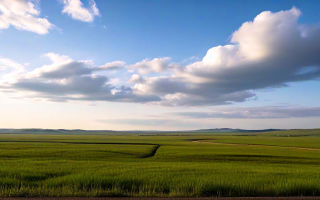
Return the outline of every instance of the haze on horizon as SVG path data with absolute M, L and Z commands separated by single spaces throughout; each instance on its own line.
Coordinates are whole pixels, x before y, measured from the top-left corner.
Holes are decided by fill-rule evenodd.
M 320 50 L 320 1 L 201 1 L 191 0 L 181 1 L 159 0 L 152 1 L 82 0 L 59 0 L 55 1 L 33 0 L 0 0 L 0 103 L 1 107 L 0 128 L 33 128 L 109 130 L 185 130 L 215 128 L 261 129 L 276 128 L 287 129 L 320 127 Z

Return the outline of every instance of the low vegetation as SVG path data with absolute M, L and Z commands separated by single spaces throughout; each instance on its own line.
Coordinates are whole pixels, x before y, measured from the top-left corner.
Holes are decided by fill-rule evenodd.
M 0 134 L 0 196 L 4 197 L 15 196 L 29 197 L 80 196 L 138 196 L 142 197 L 217 196 L 311 196 L 320 195 L 320 149 L 320 130 L 308 130 L 298 131 L 283 131 L 256 133 L 227 134 L 223 135 L 207 134 L 202 136 L 197 133 L 180 136 L 142 136 L 134 135 L 118 136 L 105 134 L 89 135 Z

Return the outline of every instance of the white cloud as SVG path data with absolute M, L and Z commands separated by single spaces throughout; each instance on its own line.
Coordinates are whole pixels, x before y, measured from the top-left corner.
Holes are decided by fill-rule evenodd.
M 99 16 L 100 14 L 99 10 L 98 9 L 94 0 L 90 0 L 89 2 L 90 4 L 90 8 L 85 8 L 80 0 L 63 0 L 64 6 L 62 13 L 65 13 L 71 16 L 72 19 L 78 20 L 86 22 L 91 22 L 93 21 L 95 16 Z
M 117 70 L 122 68 L 125 67 L 126 63 L 123 61 L 112 61 L 114 62 L 110 62 L 98 67 L 97 67 L 93 69 L 98 71 L 101 70 Z
M 4 58 L 0 57 L 0 86 L 3 85 L 10 84 L 14 82 L 15 82 L 16 78 L 18 77 L 25 72 L 25 67 L 22 65 L 14 61 L 7 58 Z
M 109 80 L 109 83 L 115 85 L 115 84 L 119 84 L 120 83 L 120 79 L 116 78 L 113 78 Z
M 294 7 L 290 10 L 277 12 L 278 13 L 273 13 L 269 11 L 262 12 L 262 13 L 255 17 L 254 21 L 245 23 L 234 33 L 232 37 L 231 42 L 239 44 L 238 56 L 248 60 L 252 60 L 263 59 L 268 57 L 275 56 L 283 50 L 291 45 L 297 45 L 294 43 L 301 39 L 301 37 L 297 21 L 301 14 L 300 10 Z
M 49 65 L 45 65 L 30 72 L 25 75 L 25 77 L 29 79 L 33 78 L 37 78 L 58 79 L 76 76 L 89 74 L 93 71 L 89 68 L 91 68 L 93 64 L 91 61 L 75 61 L 70 58 L 67 56 L 57 54 L 53 53 L 48 53 L 44 55 L 44 56 L 49 58 L 53 63 Z
M 73 60 L 69 57 L 64 55 L 60 55 L 52 52 L 48 53 L 47 53 L 42 56 L 49 58 L 53 63 L 57 63 L 69 61 Z
M 50 29 L 54 27 L 54 25 L 50 23 L 47 19 L 38 17 L 40 13 L 40 11 L 36 9 L 34 4 L 32 2 L 25 0 L 0 0 L 0 29 L 6 29 L 10 27 L 10 25 L 14 27 L 19 30 L 24 30 L 34 32 L 38 34 L 47 34 Z
M 209 49 L 202 61 L 195 62 L 183 67 L 177 67 L 170 76 L 145 78 L 145 83 L 138 83 L 133 88 L 142 94 L 156 94 L 162 97 L 162 105 L 182 106 L 211 105 L 227 104 L 245 101 L 249 98 L 255 97 L 254 91 L 259 89 L 286 86 L 286 83 L 309 80 L 313 80 L 320 77 L 320 31 L 319 27 L 312 26 L 303 28 L 303 35 L 301 31 L 301 26 L 297 21 L 301 13 L 296 7 L 290 10 L 274 13 L 267 11 L 260 14 L 251 22 L 246 22 L 232 35 L 230 44 L 223 46 L 217 46 Z
M 153 60 L 145 59 L 142 61 L 129 66 L 127 67 L 130 69 L 136 69 L 142 74 L 148 74 L 152 72 L 162 72 L 166 70 L 168 66 L 168 61 L 171 59 L 168 57 L 164 57 L 160 58 L 154 58 Z
M 199 58 L 195 56 L 190 56 L 192 57 L 187 58 L 180 62 L 183 63 L 190 63 L 191 61 L 195 61 L 199 59 Z
M 9 68 L 21 71 L 25 69 L 24 68 L 23 65 L 20 64 L 16 62 L 6 58 L 1 58 L 0 56 L 0 69 L 5 70 L 9 69 Z
M 98 16 L 100 16 L 100 11 L 98 9 L 94 0 L 90 0 L 91 7 L 90 5 L 93 15 Z
M 128 82 L 133 83 L 144 83 L 144 79 L 138 74 L 133 74 L 129 80 Z
M 13 77 L 11 72 L 0 77 L 0 91 L 5 91 L 7 90 L 14 91 L 24 98 L 44 99 L 52 101 L 106 101 L 129 102 L 135 102 L 140 103 L 161 100 L 157 95 L 144 95 L 136 94 L 131 88 L 117 84 L 121 81 L 117 78 L 110 79 L 108 76 L 92 74 L 95 69 L 94 64 L 91 60 L 81 60 L 77 61 L 65 56 L 53 53 L 48 53 L 43 56 L 50 58 L 52 62 L 51 64 L 40 67 L 30 72 L 25 73 L 24 71 L 14 75 Z M 23 66 L 13 61 L 6 59 L 0 59 L 1 66 L 16 68 L 24 67 Z M 6 76 L 8 76 L 11 75 L 10 81 L 7 80 Z

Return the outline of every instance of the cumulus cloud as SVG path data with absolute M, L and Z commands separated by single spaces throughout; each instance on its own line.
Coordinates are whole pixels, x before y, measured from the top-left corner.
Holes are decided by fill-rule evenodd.
M 147 59 L 144 59 L 143 61 L 135 63 L 135 64 L 128 66 L 129 69 L 134 69 L 138 70 L 139 73 L 144 74 L 148 74 L 152 72 L 162 72 L 166 70 L 168 66 L 168 63 L 170 59 L 169 57 L 164 57 L 160 58 L 155 58 L 151 60 Z
M 53 63 L 57 63 L 66 61 L 70 61 L 73 60 L 69 57 L 64 55 L 60 55 L 52 52 L 48 53 L 47 53 L 42 56 L 45 57 L 46 57 L 50 59 Z
M 142 77 L 138 74 L 133 74 L 129 80 L 128 82 L 135 83 L 144 83 L 145 80 L 142 78 L 144 77 Z
M 290 10 L 274 13 L 267 11 L 260 14 L 252 21 L 246 22 L 236 31 L 232 35 L 230 44 L 223 46 L 217 46 L 210 49 L 201 61 L 195 62 L 175 70 L 170 76 L 146 78 L 145 83 L 138 83 L 133 87 L 141 93 L 156 94 L 162 94 L 162 100 L 159 104 L 177 106 L 210 105 L 229 104 L 233 102 L 240 102 L 245 101 L 249 98 L 255 97 L 254 91 L 259 89 L 277 87 L 283 87 L 287 83 L 300 81 L 313 80 L 320 77 L 320 31 L 319 27 L 302 27 L 297 21 L 301 14 L 300 10 L 294 7 Z
M 237 119 L 241 118 L 248 119 L 255 119 L 278 118 L 297 118 L 316 117 L 320 117 L 320 107 L 300 107 L 284 106 L 286 107 L 280 106 L 268 106 L 264 107 L 250 107 L 220 108 L 216 108 L 208 112 L 184 112 L 174 113 L 174 115 L 182 116 L 190 118 L 202 119 L 219 118 L 224 118 Z
M 53 53 L 50 53 L 43 55 L 49 58 L 52 62 L 50 65 L 45 65 L 30 72 L 17 74 L 16 76 L 12 77 L 11 81 L 0 82 L 0 91 L 15 90 L 16 93 L 23 93 L 23 98 L 32 98 L 45 99 L 53 101 L 106 101 L 129 102 L 141 102 L 160 101 L 159 97 L 155 95 L 144 95 L 136 94 L 130 87 L 114 85 L 120 81 L 117 79 L 110 79 L 106 76 L 102 75 L 96 75 L 93 73 L 94 67 L 94 63 L 89 60 L 76 61 L 68 57 Z M 17 67 L 15 63 L 6 62 L 15 67 Z M 0 79 L 3 80 L 5 76 L 1 76 Z M 27 94 L 22 92 L 27 92 Z
M 89 8 L 85 8 L 80 0 L 63 0 L 64 7 L 62 11 L 62 13 L 65 13 L 71 16 L 71 18 L 77 20 L 87 22 L 91 22 L 93 21 L 95 16 L 99 16 L 100 14 L 99 10 L 98 9 L 94 0 L 90 0 L 89 2 L 90 6 Z
M 16 77 L 25 72 L 25 67 L 22 65 L 14 61 L 7 58 L 0 57 L 0 88 L 2 84 L 11 83 L 16 79 Z
M 82 75 L 90 74 L 93 71 L 89 68 L 92 64 L 92 62 L 88 61 L 75 61 L 70 58 L 66 56 L 62 56 L 58 54 L 52 53 L 48 53 L 43 56 L 50 58 L 51 59 L 53 63 L 49 65 L 45 65 L 40 68 L 38 68 L 29 73 L 26 74 L 26 77 L 30 79 L 31 78 L 38 78 L 55 79 L 59 79 Z
M 50 23 L 47 19 L 38 17 L 40 12 L 32 2 L 25 0 L 0 0 L 0 29 L 6 29 L 12 26 L 19 30 L 24 30 L 34 32 L 38 34 L 47 34 L 50 29 L 54 27 L 54 25 Z

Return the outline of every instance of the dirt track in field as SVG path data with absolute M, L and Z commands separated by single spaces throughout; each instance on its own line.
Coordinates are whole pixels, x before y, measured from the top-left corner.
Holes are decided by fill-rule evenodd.
M 137 198 L 127 197 L 55 197 L 49 198 L 51 197 L 41 198 L 42 197 L 35 198 L 15 197 L 13 198 L 0 198 L 0 200 L 320 200 L 320 197 L 210 197 L 180 198 L 151 198 L 145 197 L 146 198 L 141 198 L 135 197 Z
M 271 145 L 254 144 L 237 143 L 226 143 L 210 142 L 203 142 L 199 140 L 193 140 L 195 141 L 191 141 L 197 143 L 214 144 L 223 145 L 242 146 L 253 146 L 270 147 L 274 147 L 287 148 L 291 149 L 306 150 L 316 151 L 320 151 L 320 149 L 312 148 L 296 147 L 285 146 Z

